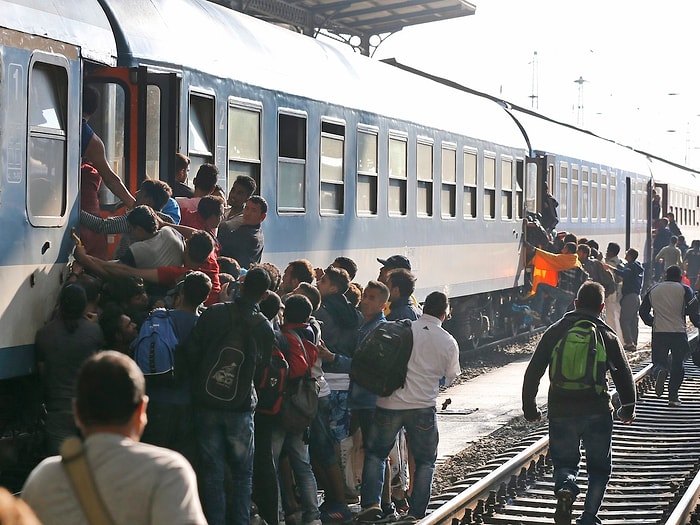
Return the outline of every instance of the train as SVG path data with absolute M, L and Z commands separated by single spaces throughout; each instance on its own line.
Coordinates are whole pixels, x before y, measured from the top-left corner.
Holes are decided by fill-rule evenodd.
M 342 253 L 359 263 L 358 282 L 376 278 L 379 258 L 401 253 L 410 259 L 417 282 L 416 297 L 420 300 L 436 288 L 450 295 L 454 317 L 445 325 L 463 345 L 517 330 L 521 322 L 511 307 L 525 287 L 525 218 L 542 210 L 545 183 L 559 203 L 558 229 L 640 250 L 649 262 L 651 191 L 661 192 L 663 212 L 673 211 L 688 240 L 700 237 L 698 172 L 649 153 L 639 151 L 502 100 L 397 64 L 374 60 L 204 0 L 77 0 L 73 2 L 38 2 L 34 0 L 0 0 L 0 219 L 4 232 L 0 239 L 0 383 L 34 374 L 34 333 L 48 320 L 66 275 L 73 245 L 70 232 L 79 220 L 81 93 L 87 83 L 100 91 L 102 104 L 89 123 L 104 142 L 110 164 L 133 194 L 146 177 L 174 182 L 176 152 L 190 156 L 192 174 L 205 162 L 220 168 L 220 184 L 227 191 L 238 174 L 251 175 L 269 206 L 263 259 L 284 268 L 289 261 L 303 257 L 322 267 Z M 105 211 L 115 206 L 115 197 L 106 189 L 99 195 Z

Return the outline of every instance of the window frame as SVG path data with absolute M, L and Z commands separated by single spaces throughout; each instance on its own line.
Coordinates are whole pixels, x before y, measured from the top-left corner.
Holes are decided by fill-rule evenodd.
M 440 179 L 441 183 L 440 200 L 440 215 L 442 219 L 453 220 L 457 218 L 457 169 L 458 165 L 457 152 L 457 143 L 443 141 L 440 148 L 441 154 L 441 160 Z M 445 174 L 446 166 L 445 157 L 446 153 L 450 153 L 453 160 L 452 164 L 453 168 L 453 172 L 449 174 L 451 180 L 446 180 Z M 445 197 L 447 197 L 449 210 L 445 214 Z
M 308 189 L 307 184 L 308 152 L 308 138 L 309 133 L 308 124 L 308 115 L 306 111 L 298 110 L 290 108 L 278 108 L 277 115 L 277 145 L 276 149 L 277 163 L 276 181 L 277 203 L 277 209 L 278 213 L 287 215 L 292 214 L 302 214 L 306 213 L 308 205 L 307 198 L 307 193 Z M 282 156 L 280 150 L 280 119 L 282 116 L 300 119 L 304 125 L 304 137 L 303 158 L 291 157 Z M 281 185 L 280 182 L 280 168 L 282 164 L 291 166 L 298 165 L 302 167 L 302 171 L 301 206 L 282 206 L 280 196 Z
M 239 173 L 232 169 L 232 164 L 249 167 L 246 174 L 250 175 L 255 180 L 257 188 L 255 193 L 260 195 L 262 182 L 262 167 L 263 135 L 262 131 L 264 114 L 263 116 L 264 107 L 262 103 L 257 101 L 232 97 L 229 97 L 227 104 L 226 125 L 226 163 L 227 195 L 236 179 L 232 173 Z M 252 113 L 257 113 L 258 119 L 258 158 L 239 156 L 235 156 L 232 152 L 232 146 L 236 143 L 231 138 L 232 111 L 244 111 Z
M 27 72 L 27 111 L 24 116 L 27 125 L 26 148 L 24 160 L 26 168 L 25 208 L 30 224 L 35 227 L 52 227 L 63 226 L 68 220 L 69 208 L 68 204 L 70 188 L 68 177 L 69 143 L 70 116 L 73 112 L 71 97 L 71 85 L 70 64 L 66 58 L 42 52 L 35 52 L 31 57 Z M 34 182 L 34 175 L 31 169 L 33 145 L 36 140 L 45 141 L 51 141 L 50 146 L 59 146 L 62 150 L 62 161 L 58 175 L 62 183 L 59 196 L 53 190 L 50 195 L 54 197 L 61 211 L 57 214 L 39 214 L 33 212 L 33 197 L 32 182 Z M 32 103 L 32 88 L 35 82 L 34 73 L 37 67 L 49 70 L 51 85 L 57 108 L 57 117 L 63 120 L 57 124 L 63 127 L 44 126 L 32 124 L 31 116 L 29 110 L 37 105 Z M 46 188 L 55 189 L 55 185 L 47 183 Z M 62 74 L 63 78 L 56 79 L 56 72 Z M 8 183 L 22 182 L 9 179 Z M 58 84 L 57 80 L 63 80 L 62 86 Z
M 366 217 L 375 217 L 378 215 L 379 191 L 379 169 L 378 165 L 379 159 L 379 128 L 374 126 L 358 124 L 356 135 L 358 138 L 356 142 L 357 153 L 356 158 L 356 169 L 357 173 L 356 190 L 355 209 L 357 216 Z M 359 136 L 374 136 L 374 158 L 373 160 L 374 170 L 365 170 L 360 168 L 361 157 L 359 148 L 360 144 Z M 360 190 L 365 187 L 369 187 L 369 210 L 362 210 L 359 208 L 360 202 Z
M 345 212 L 346 176 L 346 161 L 347 129 L 346 122 L 341 119 L 337 119 L 329 117 L 322 117 L 320 123 L 319 150 L 319 211 L 322 216 L 342 216 Z M 339 141 L 341 146 L 341 155 L 340 180 L 330 179 L 324 179 L 323 149 L 324 139 Z M 340 194 L 335 196 L 336 208 L 323 208 L 323 196 L 324 188 L 332 188 Z M 332 132 L 330 126 L 337 127 L 342 127 L 342 136 Z M 327 125 L 327 131 L 324 131 L 324 124 Z

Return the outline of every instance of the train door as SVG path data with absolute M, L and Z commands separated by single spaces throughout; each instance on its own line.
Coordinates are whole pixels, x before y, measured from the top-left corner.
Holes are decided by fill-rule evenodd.
M 135 194 L 144 178 L 156 178 L 172 184 L 174 172 L 174 155 L 178 148 L 178 104 L 180 77 L 176 72 L 151 72 L 145 67 L 140 67 L 136 70 L 125 68 L 103 68 L 93 72 L 86 78 L 85 83 L 93 83 L 100 87 L 102 102 L 99 116 L 91 118 L 90 124 L 102 138 L 114 170 L 122 179 L 129 190 Z M 115 199 L 106 192 L 101 197 L 101 204 L 114 204 Z

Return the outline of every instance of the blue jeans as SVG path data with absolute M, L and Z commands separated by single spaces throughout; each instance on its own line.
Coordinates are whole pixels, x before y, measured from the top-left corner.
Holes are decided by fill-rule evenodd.
M 316 479 L 310 465 L 309 452 L 308 446 L 304 441 L 304 434 L 287 432 L 284 442 L 284 450 L 287 454 L 294 476 L 296 482 L 296 486 L 299 493 L 302 512 L 302 519 L 303 523 L 308 523 L 320 518 L 320 513 L 318 507 L 317 484 Z M 286 495 L 283 490 L 282 499 L 284 500 Z
M 537 312 L 543 317 L 549 312 L 543 311 L 544 297 L 544 293 L 554 300 L 554 312 L 551 317 L 553 321 L 559 320 L 568 310 L 573 301 L 575 296 L 570 293 L 545 283 L 540 283 L 537 288 L 535 295 L 532 299 L 531 304 L 531 308 Z
M 684 359 L 690 351 L 686 333 L 653 332 L 652 337 L 652 352 L 653 374 L 655 378 L 660 370 L 670 370 L 670 374 L 668 388 L 668 400 L 678 400 L 678 393 L 684 378 Z M 669 351 L 670 353 L 670 367 L 669 364 Z
M 249 525 L 250 517 L 254 448 L 254 425 L 252 412 L 235 412 L 195 407 L 195 429 L 200 461 L 200 480 L 202 505 L 209 525 L 226 525 L 227 495 L 231 514 L 231 523 L 238 525 Z M 231 489 L 227 494 L 224 488 L 224 478 L 226 461 L 230 469 L 231 477 Z
M 373 422 L 365 441 L 366 446 L 361 491 L 361 502 L 363 507 L 379 506 L 384 482 L 385 464 L 400 429 L 405 428 L 415 463 L 413 489 L 409 514 L 419 519 L 424 517 L 429 502 L 432 486 L 433 476 L 439 438 L 436 417 L 436 407 L 401 410 L 390 410 L 377 407 Z
M 581 442 L 586 452 L 586 463 L 588 475 L 588 489 L 586 495 L 583 514 L 577 523 L 581 525 L 597 524 L 601 523 L 597 515 L 601 505 L 612 469 L 611 450 L 613 421 L 611 413 L 549 419 L 550 452 L 554 467 L 554 492 L 566 487 L 575 497 L 581 491 L 576 483 L 581 457 L 580 448 Z

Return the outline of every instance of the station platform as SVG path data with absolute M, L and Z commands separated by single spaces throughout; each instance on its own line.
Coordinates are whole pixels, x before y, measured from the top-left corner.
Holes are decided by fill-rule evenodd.
M 441 393 L 437 400 L 437 415 L 440 438 L 438 449 L 438 461 L 443 460 L 461 451 L 474 442 L 488 435 L 505 425 L 515 417 L 522 416 L 521 401 L 521 392 L 524 374 L 529 362 L 529 356 L 457 385 L 448 388 Z M 651 328 L 640 321 L 638 349 L 650 349 L 651 339 Z M 549 383 L 546 373 L 540 383 L 536 402 L 540 407 L 546 405 Z M 452 402 L 442 411 L 443 403 L 449 398 Z

